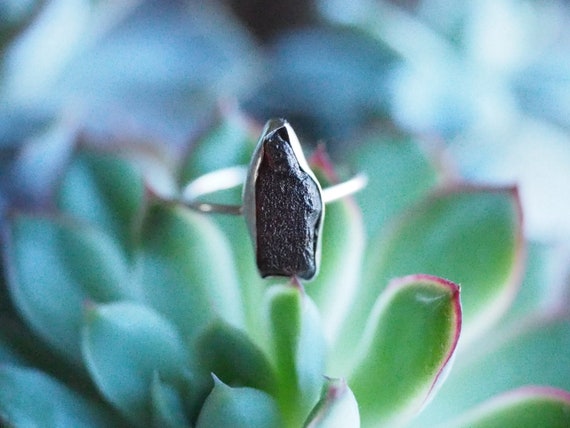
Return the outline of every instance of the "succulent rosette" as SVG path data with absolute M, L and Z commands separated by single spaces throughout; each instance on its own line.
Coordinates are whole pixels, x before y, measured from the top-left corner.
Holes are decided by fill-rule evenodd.
M 570 292 L 568 274 L 567 172 L 570 87 L 567 34 L 568 5 L 561 0 L 545 2 L 358 1 L 268 2 L 250 17 L 251 2 L 178 0 L 174 1 L 0 0 L 0 426 L 5 427 L 264 427 L 288 428 L 429 427 L 570 427 Z M 322 198 L 323 190 L 363 173 L 369 180 L 364 190 L 315 209 L 308 227 L 314 248 L 303 276 L 263 278 L 251 243 L 256 207 L 250 185 L 225 188 L 187 201 L 187 184 L 227 167 L 252 165 L 262 120 L 284 116 L 302 137 L 291 153 L 304 152 L 309 165 L 296 178 L 311 178 L 311 204 Z M 242 216 L 206 213 L 201 204 L 246 205 Z M 282 243 L 272 228 L 267 247 Z M 534 235 L 542 210 L 548 220 Z M 323 140 L 332 154 L 313 143 Z M 288 196 L 291 186 L 282 186 L 280 195 Z M 268 221 L 288 203 L 279 203 Z
M 187 182 L 215 169 L 249 162 L 260 129 L 234 110 L 223 114 L 207 131 L 176 153 L 141 144 L 100 142 L 94 137 L 68 138 L 70 149 L 59 166 L 47 210 L 10 210 L 3 232 L 4 279 L 0 339 L 0 418 L 5 426 L 322 427 L 433 426 L 569 426 L 570 412 L 568 357 L 570 324 L 567 308 L 555 310 L 532 297 L 544 279 L 539 247 L 527 245 L 522 234 L 522 215 L 517 188 L 469 185 L 451 174 L 438 157 L 413 141 L 392 140 L 378 133 L 363 140 L 346 165 L 369 175 L 369 186 L 359 194 L 327 205 L 322 234 L 322 260 L 319 275 L 311 281 L 260 278 L 244 218 L 197 212 L 181 202 L 182 189 Z M 308 159 L 322 186 L 339 182 L 340 172 L 320 148 Z M 230 189 L 207 196 L 212 201 L 240 203 L 241 189 Z M 22 163 L 29 166 L 37 152 L 22 152 Z

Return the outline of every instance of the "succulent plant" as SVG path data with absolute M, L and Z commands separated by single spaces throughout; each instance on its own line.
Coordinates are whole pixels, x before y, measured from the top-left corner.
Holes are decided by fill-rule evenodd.
M 310 157 L 311 166 L 322 185 L 335 183 L 348 165 L 369 174 L 369 186 L 358 195 L 327 205 L 322 234 L 322 260 L 319 274 L 313 281 L 259 277 L 244 218 L 194 212 L 179 200 L 185 183 L 215 169 L 249 162 L 259 129 L 236 112 L 230 112 L 187 146 L 176 150 L 131 143 L 103 143 L 89 134 L 77 138 L 60 166 L 48 209 L 10 211 L 3 233 L 3 275 L 0 341 L 0 421 L 8 426 L 312 427 L 427 426 L 445 424 L 461 427 L 514 426 L 570 426 L 569 320 L 568 308 L 537 310 L 528 318 L 529 308 L 540 308 L 532 287 L 542 282 L 539 247 L 527 248 L 522 231 L 522 216 L 517 189 L 469 185 L 454 177 L 435 156 L 413 141 L 395 141 L 380 134 L 371 135 L 355 151 L 350 161 L 335 167 L 321 148 Z M 211 201 L 240 202 L 241 189 L 230 189 L 210 195 Z M 533 268 L 523 277 L 525 257 Z
M 278 6 L 252 10 L 250 2 L 41 0 L 0 1 L 0 426 L 14 427 L 225 427 L 432 427 L 569 427 L 570 419 L 570 302 L 564 241 L 568 237 L 566 175 L 548 172 L 567 169 L 568 81 L 567 4 L 561 0 L 538 2 L 367 1 L 261 2 Z M 250 117 L 287 116 L 304 137 L 303 148 L 323 188 L 360 171 L 369 176 L 369 186 L 357 195 L 326 205 L 323 229 L 316 229 L 322 245 L 320 270 L 314 279 L 260 278 L 244 217 L 200 213 L 184 200 L 186 184 L 216 169 L 249 163 L 261 128 L 231 107 L 210 124 L 217 102 L 236 99 Z M 207 202 L 242 203 L 242 189 L 234 188 L 208 195 Z M 515 160 L 522 188 L 475 183 L 515 177 L 508 167 Z M 445 150 L 407 138 L 409 131 L 445 140 Z M 306 142 L 328 140 L 335 162 Z M 541 234 L 536 234 L 537 213 L 548 211 Z M 548 189 L 529 179 L 540 176 Z M 544 230 L 558 234 L 549 241 Z

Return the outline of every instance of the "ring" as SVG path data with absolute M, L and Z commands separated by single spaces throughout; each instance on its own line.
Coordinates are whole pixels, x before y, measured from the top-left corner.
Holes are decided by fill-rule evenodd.
M 254 248 L 258 271 L 262 277 L 277 276 L 295 277 L 310 280 L 316 276 L 320 267 L 321 239 L 325 204 L 360 191 L 368 184 L 366 176 L 359 174 L 347 181 L 322 189 L 317 179 L 307 163 L 297 136 L 290 124 L 285 119 L 271 119 L 266 123 L 252 157 L 249 167 L 239 166 L 221 169 L 201 176 L 192 181 L 183 189 L 181 202 L 186 206 L 203 213 L 218 213 L 244 216 Z M 199 196 L 243 185 L 243 206 L 208 203 L 198 201 Z

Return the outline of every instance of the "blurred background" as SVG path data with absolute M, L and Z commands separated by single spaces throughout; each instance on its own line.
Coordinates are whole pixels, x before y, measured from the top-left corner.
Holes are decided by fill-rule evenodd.
M 381 132 L 396 138 L 411 136 L 433 146 L 455 162 L 457 172 L 476 183 L 519 184 L 525 211 L 525 229 L 532 239 L 558 243 L 567 249 L 570 241 L 570 2 L 559 0 L 413 0 L 391 1 L 357 0 L 270 1 L 264 0 L 0 0 L 0 206 L 41 204 L 57 170 L 79 132 L 105 139 L 144 141 L 170 147 L 183 146 L 219 116 L 220 109 L 238 108 L 261 123 L 274 115 L 288 118 L 308 146 L 323 140 L 338 161 L 368 132 Z

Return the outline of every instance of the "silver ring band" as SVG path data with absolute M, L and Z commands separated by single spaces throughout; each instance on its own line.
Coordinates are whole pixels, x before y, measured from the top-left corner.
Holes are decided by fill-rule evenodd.
M 241 205 L 222 204 L 202 202 L 198 201 L 201 196 L 220 191 L 240 186 L 245 182 L 247 174 L 247 166 L 234 166 L 217 170 L 203 175 L 193 180 L 186 185 L 182 192 L 181 201 L 184 205 L 190 208 L 203 213 L 214 213 L 234 215 L 243 215 L 243 210 Z M 367 177 L 363 174 L 359 174 L 346 181 L 322 189 L 322 198 L 324 203 L 329 203 L 351 195 L 358 192 L 366 187 L 367 183 Z

